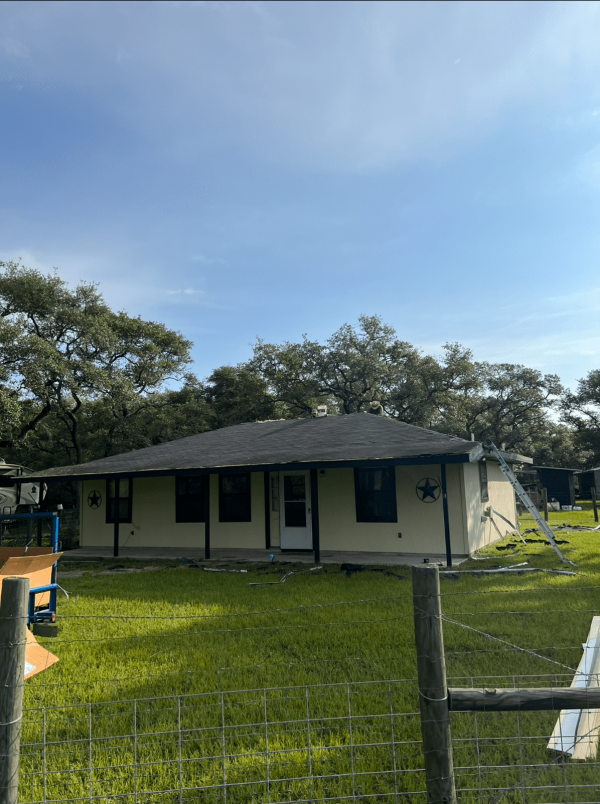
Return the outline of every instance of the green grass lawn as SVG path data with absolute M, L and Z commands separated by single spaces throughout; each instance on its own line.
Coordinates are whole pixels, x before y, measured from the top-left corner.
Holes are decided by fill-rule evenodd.
M 48 742 L 70 740 L 71 744 L 48 746 L 45 765 L 57 771 L 46 780 L 45 800 L 144 792 L 140 800 L 149 801 L 150 791 L 184 788 L 186 801 L 224 801 L 221 784 L 226 773 L 228 802 L 317 800 L 325 795 L 348 801 L 353 794 L 378 794 L 377 801 L 394 801 L 392 794 L 423 790 L 422 763 L 416 687 L 416 669 L 409 567 L 368 568 L 349 577 L 335 564 L 311 572 L 306 565 L 227 565 L 231 569 L 248 568 L 248 573 L 216 573 L 176 562 L 153 562 L 159 569 L 133 574 L 100 574 L 115 565 L 136 567 L 135 561 L 64 562 L 63 571 L 86 570 L 80 578 L 58 577 L 70 594 L 68 614 L 64 598 L 59 599 L 59 638 L 39 641 L 60 658 L 56 665 L 25 683 L 21 802 L 44 800 L 40 772 L 43 718 Z M 540 654 L 540 658 L 522 653 L 451 623 L 444 623 L 447 674 L 456 686 L 570 685 L 594 613 L 600 613 L 600 532 L 558 532 L 565 556 L 577 564 L 576 577 L 541 573 L 472 576 L 467 574 L 441 579 L 444 615 Z M 463 802 L 495 800 L 468 789 L 510 786 L 520 781 L 519 763 L 534 764 L 552 759 L 545 746 L 556 719 L 554 712 L 452 716 L 457 783 Z M 525 800 L 520 790 L 504 795 L 505 802 L 599 801 L 596 766 L 569 762 L 536 774 Z M 565 569 L 552 549 L 534 533 L 528 545 L 513 537 L 482 550 L 459 570 L 490 568 L 525 562 L 534 567 Z M 550 524 L 595 525 L 589 504 L 583 512 L 550 513 Z M 277 580 L 289 569 L 297 570 L 283 584 L 251 588 L 248 583 Z M 544 784 L 562 785 L 589 785 L 570 791 L 545 791 Z M 312 783 L 307 777 L 307 729 L 310 734 Z M 424 802 L 422 793 L 401 800 Z M 133 753 L 143 768 L 132 771 Z M 89 753 L 90 715 L 94 750 Z M 189 788 L 205 787 L 201 798 Z M 522 517 L 522 530 L 534 524 Z M 271 755 L 265 767 L 265 742 Z M 159 800 L 178 802 L 177 794 Z

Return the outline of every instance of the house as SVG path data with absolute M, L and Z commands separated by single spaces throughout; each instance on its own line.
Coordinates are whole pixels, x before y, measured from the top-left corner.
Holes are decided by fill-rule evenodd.
M 600 501 L 600 467 L 577 473 L 579 484 L 579 496 L 583 499 L 591 499 L 593 488 L 595 491 L 596 499 Z
M 547 489 L 547 498 L 549 501 L 556 500 L 561 506 L 573 506 L 575 503 L 575 489 L 574 480 L 575 470 L 566 468 L 538 466 L 531 467 L 537 472 L 542 488 Z
M 280 420 L 241 424 L 82 464 L 39 472 L 37 480 L 68 479 L 81 481 L 81 547 L 113 545 L 116 556 L 120 547 L 203 547 L 208 559 L 212 548 L 313 551 L 317 562 L 321 549 L 333 551 L 366 551 L 426 555 L 464 556 L 510 532 L 510 527 L 494 513 L 516 522 L 514 493 L 495 460 L 486 455 L 480 443 L 449 436 L 380 416 L 361 413 L 296 420 Z M 532 462 L 523 456 L 504 454 L 508 463 Z

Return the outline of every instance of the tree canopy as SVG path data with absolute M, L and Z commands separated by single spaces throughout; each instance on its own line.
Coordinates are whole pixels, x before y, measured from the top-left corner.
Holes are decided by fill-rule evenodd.
M 366 410 L 372 401 L 379 401 L 386 415 L 417 426 L 426 427 L 468 439 L 473 435 L 478 440 L 491 439 L 500 446 L 528 455 L 546 434 L 550 422 L 549 413 L 556 408 L 563 390 L 556 375 L 543 375 L 538 371 L 518 364 L 477 362 L 469 350 L 456 343 L 446 343 L 440 356 L 426 355 L 409 343 L 398 339 L 395 330 L 376 316 L 361 316 L 356 327 L 347 324 L 336 331 L 323 345 L 305 338 L 300 343 L 268 344 L 258 340 L 254 348 L 254 357 L 245 365 L 261 377 L 275 400 L 289 409 L 292 415 L 307 416 L 317 404 L 328 404 L 333 412 L 344 414 Z
M 202 381 L 189 372 L 191 342 L 164 325 L 110 310 L 95 284 L 82 282 L 72 289 L 55 273 L 46 275 L 15 262 L 0 262 L 0 443 L 5 459 L 38 468 L 85 461 L 160 443 L 207 430 L 257 420 L 308 417 L 318 404 L 327 404 L 331 413 L 341 415 L 369 410 L 372 402 L 379 402 L 385 415 L 405 422 L 466 438 L 491 439 L 499 446 L 532 457 L 539 463 L 585 468 L 600 464 L 600 370 L 591 371 L 574 392 L 563 389 L 557 377 L 518 364 L 479 362 L 459 343 L 446 343 L 438 355 L 428 354 L 398 337 L 396 331 L 377 316 L 361 316 L 356 325 L 344 324 L 321 344 L 304 336 L 300 342 L 270 343 L 257 339 L 250 360 L 235 366 L 220 366 Z
M 4 413 L 1 446 L 13 453 L 23 448 L 72 462 L 78 462 L 96 456 L 97 451 L 89 448 L 90 425 L 102 410 L 107 437 L 125 419 L 132 419 L 155 403 L 156 395 L 168 381 L 182 380 L 185 367 L 191 362 L 189 354 L 191 343 L 162 324 L 111 311 L 94 284 L 81 283 L 71 290 L 56 274 L 47 276 L 14 262 L 0 262 L 0 400 Z
M 444 358 L 441 362 L 421 352 L 410 344 L 397 338 L 395 330 L 382 322 L 378 316 L 360 316 L 357 328 L 346 323 L 322 345 L 305 337 L 301 343 L 268 344 L 259 339 L 255 345 L 253 358 L 245 365 L 263 379 L 275 399 L 288 407 L 292 415 L 307 416 L 317 404 L 328 404 L 333 412 L 344 414 L 366 411 L 372 401 L 379 401 L 386 414 L 412 424 L 427 426 L 450 394 L 471 386 L 470 353 L 457 345 L 446 345 Z
M 562 404 L 562 420 L 575 431 L 575 440 L 580 449 L 587 453 L 586 462 L 589 468 L 600 466 L 600 370 L 591 370 L 587 376 L 579 381 L 576 392 L 567 392 L 563 395 Z

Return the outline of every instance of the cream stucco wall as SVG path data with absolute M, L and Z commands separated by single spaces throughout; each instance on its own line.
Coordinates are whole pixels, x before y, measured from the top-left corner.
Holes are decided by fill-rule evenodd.
M 464 469 L 464 478 L 466 506 L 466 517 L 468 525 L 469 552 L 472 552 L 501 538 L 489 517 L 485 515 L 486 509 L 492 509 L 492 516 L 502 536 L 511 532 L 511 528 L 499 517 L 494 515 L 493 511 L 499 512 L 511 522 L 516 525 L 516 514 L 515 497 L 512 488 L 502 473 L 498 464 L 493 461 L 486 461 L 487 467 L 489 501 L 481 502 L 479 473 L 478 464 L 465 464 Z
M 318 475 L 319 497 L 320 542 L 322 550 L 393 552 L 424 554 L 444 554 L 445 546 L 442 499 L 429 503 L 421 502 L 416 493 L 416 484 L 427 477 L 441 483 L 440 465 L 395 467 L 398 523 L 356 523 L 353 469 L 328 469 Z M 453 555 L 464 555 L 497 539 L 498 535 L 489 518 L 482 519 L 486 507 L 490 506 L 514 522 L 515 514 L 514 493 L 496 463 L 488 462 L 489 503 L 481 503 L 477 463 L 447 465 L 448 502 L 451 544 Z M 175 523 L 175 478 L 159 478 L 135 478 L 133 484 L 132 524 L 120 524 L 120 546 L 147 547 L 204 548 L 204 523 Z M 261 549 L 265 547 L 265 525 L 263 472 L 251 473 L 251 522 L 231 523 L 218 522 L 218 476 L 212 476 L 210 483 L 211 517 L 211 547 Z M 106 482 L 93 480 L 82 482 L 81 546 L 113 546 L 113 525 L 106 523 Z M 279 546 L 279 512 L 270 505 L 271 547 Z M 87 503 L 88 495 L 94 489 L 102 495 L 102 505 L 97 509 L 90 509 Z M 496 516 L 496 522 L 503 535 L 511 529 Z
M 251 473 L 251 522 L 220 523 L 218 515 L 219 508 L 218 487 L 218 476 L 211 476 L 211 523 L 210 527 L 211 539 L 211 546 L 217 548 L 221 547 L 226 548 L 238 547 L 243 548 L 265 548 L 264 487 L 263 472 Z
M 202 548 L 204 544 L 204 523 L 175 523 L 175 479 L 171 477 L 159 478 L 134 478 L 133 483 L 132 524 L 121 523 L 120 528 L 120 545 L 130 547 L 161 547 L 165 546 Z M 218 516 L 218 476 L 212 476 L 210 486 L 211 508 L 210 539 L 212 547 L 264 547 L 264 524 L 263 479 L 262 473 L 252 473 L 251 478 L 251 522 L 233 523 L 220 523 Z M 104 481 L 83 481 L 82 509 L 81 546 L 113 546 L 114 525 L 106 523 L 106 485 Z M 90 509 L 87 503 L 88 495 L 94 489 L 102 495 L 102 505 L 97 509 Z
M 417 497 L 416 488 L 420 481 L 428 477 L 440 484 L 440 466 L 436 465 L 395 467 L 398 523 L 356 523 L 353 469 L 327 469 L 324 475 L 319 474 L 319 509 L 321 550 L 330 550 L 423 553 L 445 553 L 445 539 L 442 502 L 441 495 L 435 502 L 425 503 Z M 466 543 L 461 486 L 461 467 L 456 465 L 447 466 L 448 503 L 452 551 L 456 554 L 466 554 Z

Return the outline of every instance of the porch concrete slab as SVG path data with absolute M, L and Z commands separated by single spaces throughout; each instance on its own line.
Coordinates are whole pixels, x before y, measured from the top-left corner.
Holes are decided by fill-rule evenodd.
M 402 553 L 321 551 L 320 564 L 338 564 L 347 563 L 367 565 L 406 566 L 414 566 L 426 563 L 446 565 L 446 554 L 406 554 Z M 314 557 L 312 552 L 282 552 L 279 548 L 265 549 L 235 549 L 213 548 L 211 552 L 210 563 L 268 563 L 273 554 L 273 563 L 290 562 L 314 565 Z M 177 561 L 186 558 L 204 561 L 204 549 L 168 547 L 154 548 L 130 548 L 124 547 L 119 550 L 118 560 L 154 561 L 159 560 Z M 84 547 L 64 552 L 61 561 L 81 561 L 113 558 L 113 549 L 109 547 Z M 452 566 L 457 566 L 467 560 L 468 556 L 453 556 Z

